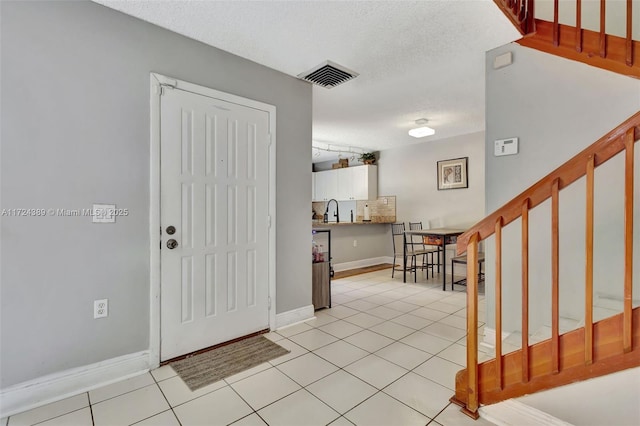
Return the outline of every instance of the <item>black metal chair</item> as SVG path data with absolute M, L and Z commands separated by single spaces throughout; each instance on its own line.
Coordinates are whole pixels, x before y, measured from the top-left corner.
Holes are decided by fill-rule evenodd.
M 416 266 L 427 271 L 427 279 L 429 276 L 429 268 L 431 271 L 431 275 L 433 278 L 436 264 L 434 261 L 434 254 L 437 254 L 438 260 L 437 259 L 438 270 L 439 272 L 440 256 L 439 248 L 429 247 L 424 243 L 424 239 L 423 237 L 411 235 L 410 243 L 414 252 L 417 251 L 423 253 L 421 266 Z M 422 222 L 409 222 L 409 230 L 423 230 Z M 419 238 L 419 241 L 416 241 L 415 238 Z
M 406 254 L 406 259 L 404 256 L 404 239 L 405 225 L 403 221 L 402 223 L 396 223 L 392 224 L 392 239 L 394 255 L 394 264 L 392 270 L 392 279 L 394 276 L 394 271 L 404 271 L 402 267 L 406 265 L 406 271 L 414 274 L 414 282 L 417 282 L 417 256 L 425 256 L 428 252 L 414 248 L 410 240 L 407 241 Z M 397 266 L 396 261 L 397 257 L 403 260 L 399 267 Z M 407 264 L 407 261 L 410 257 L 410 262 Z
M 451 266 L 452 282 L 451 289 L 454 290 L 454 285 L 461 285 L 466 286 L 467 282 L 466 277 L 455 281 L 454 274 L 454 264 L 462 264 L 467 265 L 467 255 L 460 255 L 462 256 L 457 256 L 451 259 Z M 482 271 L 482 267 L 485 261 L 485 257 L 484 252 L 478 252 L 478 259 L 477 257 L 478 265 L 478 283 L 484 282 L 484 272 Z

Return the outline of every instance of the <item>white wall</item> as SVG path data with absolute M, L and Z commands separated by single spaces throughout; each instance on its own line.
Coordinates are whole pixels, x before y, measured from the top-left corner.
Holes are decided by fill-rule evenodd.
M 492 212 L 598 139 L 640 109 L 640 81 L 520 46 L 514 43 L 489 51 L 486 56 L 486 187 L 487 212 Z M 617 157 L 596 170 L 594 273 L 595 296 L 608 295 L 620 299 L 622 295 L 623 205 L 622 157 Z M 584 314 L 584 261 L 585 185 L 582 179 L 560 193 L 560 316 L 581 320 Z M 550 324 L 550 207 L 548 201 L 530 213 L 530 330 L 534 333 L 539 326 Z M 505 331 L 518 330 L 520 322 L 520 285 L 521 279 L 520 220 L 505 228 L 503 235 L 503 318 Z M 517 156 L 493 157 L 493 140 L 519 136 L 520 151 Z M 493 285 L 486 285 L 487 321 L 489 327 L 495 327 Z M 491 238 L 487 245 L 487 283 L 494 282 L 494 246 Z M 507 51 L 513 52 L 514 64 L 494 71 L 493 58 Z M 634 264 L 640 264 L 640 233 L 635 226 Z M 635 223 L 640 223 L 639 201 L 640 187 L 637 172 Z M 634 287 L 640 289 L 637 267 L 634 277 Z
M 484 217 L 484 170 L 484 132 L 465 135 L 433 141 L 427 141 L 403 147 L 384 150 L 379 152 L 378 167 L 378 196 L 396 196 L 396 221 L 405 223 L 422 221 L 425 228 L 445 227 L 443 226 L 466 228 L 471 226 Z M 332 233 L 332 238 L 335 243 L 334 256 L 338 263 L 393 255 L 390 226 L 344 226 Z M 468 156 L 469 187 L 464 189 L 437 190 L 437 161 Z M 316 163 L 317 170 L 329 169 L 332 162 Z M 358 240 L 358 247 L 353 247 L 353 239 Z M 455 272 L 463 274 L 462 270 Z
M 118 218 L 116 225 L 95 225 L 85 218 L 38 217 L 1 217 L 1 314 L 0 367 L 2 388 L 50 374 L 149 349 L 149 230 L 150 72 L 155 72 L 277 106 L 277 301 L 278 314 L 311 304 L 310 222 L 308 213 L 311 200 L 311 85 L 297 79 L 96 4 L 84 1 L 26 2 L 1 1 L 1 179 L 1 208 L 88 208 L 95 202 L 114 203 L 131 211 L 130 216 Z M 93 321 L 93 300 L 104 298 L 110 301 L 109 318 Z
M 422 142 L 404 147 L 380 151 L 378 163 L 379 194 L 396 195 L 396 204 L 397 222 L 414 222 L 422 221 L 424 228 L 451 227 L 466 229 L 484 217 L 485 189 L 484 131 L 470 134 L 438 140 Z M 462 157 L 468 157 L 468 189 L 437 190 L 437 161 Z M 387 239 L 387 255 L 392 255 L 390 230 Z M 453 255 L 454 246 L 449 246 L 448 256 Z M 456 274 L 464 274 L 463 268 L 456 270 Z
M 379 193 L 397 196 L 397 222 L 422 221 L 425 229 L 429 223 L 430 227 L 469 227 L 484 216 L 484 132 L 480 132 L 450 138 L 425 142 L 404 147 L 381 151 L 378 163 Z M 437 161 L 468 156 L 468 165 L 469 187 L 464 189 L 437 190 Z

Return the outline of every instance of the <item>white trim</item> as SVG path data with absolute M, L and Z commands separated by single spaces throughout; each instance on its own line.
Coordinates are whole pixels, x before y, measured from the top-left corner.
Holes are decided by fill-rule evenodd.
M 335 272 L 376 265 L 386 263 L 393 264 L 393 256 L 383 256 L 381 257 L 371 258 L 348 262 L 339 263 L 333 264 L 333 268 Z
M 149 365 L 153 368 L 159 366 L 160 358 L 160 267 L 160 186 L 160 107 L 161 85 L 169 85 L 176 89 L 223 100 L 267 112 L 269 116 L 269 131 L 270 135 L 269 156 L 270 175 L 269 180 L 269 213 L 271 221 L 269 232 L 269 267 L 268 282 L 271 305 L 269 313 L 269 328 L 274 329 L 277 323 L 276 308 L 276 155 L 276 110 L 275 106 L 164 76 L 156 73 L 150 73 L 150 118 L 151 122 L 150 135 L 150 264 L 150 338 Z
M 275 324 L 276 325 L 275 329 L 279 329 L 288 326 L 314 318 L 314 305 L 309 305 L 282 313 L 277 314 Z
M 524 426 L 530 425 L 567 426 L 572 426 L 572 424 L 559 419 L 549 414 L 513 399 L 494 404 L 480 407 L 479 412 L 482 418 L 499 426 L 511 426 L 515 425 Z
M 491 348 L 495 348 L 496 336 L 496 330 L 485 325 L 484 330 L 484 337 L 480 345 Z M 502 332 L 502 341 L 509 337 L 511 333 L 506 332 Z
M 156 74 L 151 73 L 150 82 L 150 186 L 150 210 L 149 215 L 150 231 L 150 316 L 149 363 L 152 368 L 157 368 L 160 363 L 160 279 L 161 275 L 160 260 L 160 158 L 160 106 L 161 86 Z
M 96 363 L 51 374 L 0 390 L 0 417 L 5 417 L 53 402 L 57 401 L 144 373 L 149 371 L 149 351 L 143 351 L 110 359 Z

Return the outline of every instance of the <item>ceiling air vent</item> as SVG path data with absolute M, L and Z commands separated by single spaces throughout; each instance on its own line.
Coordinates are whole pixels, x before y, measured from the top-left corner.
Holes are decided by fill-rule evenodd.
M 299 74 L 298 78 L 326 88 L 332 88 L 348 81 L 358 76 L 359 74 L 343 66 L 337 64 L 330 61 L 327 61 L 306 72 Z

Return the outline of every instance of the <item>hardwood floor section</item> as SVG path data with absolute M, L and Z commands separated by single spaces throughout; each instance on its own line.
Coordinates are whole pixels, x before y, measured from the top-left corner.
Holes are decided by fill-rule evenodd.
M 387 264 L 381 264 L 358 268 L 337 272 L 334 273 L 333 279 L 339 279 L 371 272 L 387 269 L 389 269 L 394 265 L 386 263 Z

